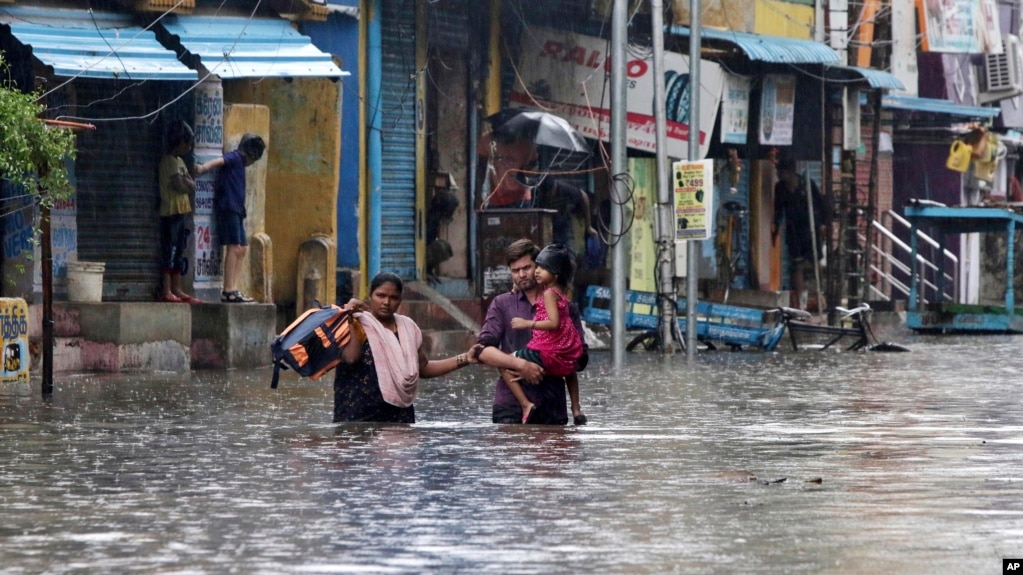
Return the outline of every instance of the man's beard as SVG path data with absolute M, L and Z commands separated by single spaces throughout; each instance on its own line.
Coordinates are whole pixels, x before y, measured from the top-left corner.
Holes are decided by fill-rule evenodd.
M 518 281 L 517 286 L 519 291 L 528 291 L 534 289 L 537 285 L 535 278 L 527 278 Z

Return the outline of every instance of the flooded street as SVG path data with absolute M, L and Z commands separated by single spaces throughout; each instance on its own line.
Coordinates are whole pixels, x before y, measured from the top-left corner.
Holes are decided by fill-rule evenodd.
M 628 354 L 625 372 L 613 375 L 608 353 L 595 353 L 580 386 L 590 426 L 557 428 L 491 425 L 492 370 L 476 366 L 421 384 L 415 426 L 332 425 L 331 383 L 283 378 L 279 391 L 269 389 L 270 370 L 163 375 L 58 377 L 52 402 L 33 397 L 0 397 L 0 574 L 71 573 L 624 573 L 795 573 L 818 574 L 1000 573 L 1002 557 L 1023 557 L 1023 357 L 1020 337 L 935 338 L 899 334 L 911 354 L 805 352 L 701 353 L 693 365 L 680 355 Z

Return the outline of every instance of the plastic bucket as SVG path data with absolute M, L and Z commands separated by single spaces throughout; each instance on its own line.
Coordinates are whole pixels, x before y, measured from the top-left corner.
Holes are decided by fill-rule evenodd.
M 105 262 L 67 262 L 67 286 L 68 300 L 74 302 L 98 302 L 102 301 L 103 274 L 105 270 Z

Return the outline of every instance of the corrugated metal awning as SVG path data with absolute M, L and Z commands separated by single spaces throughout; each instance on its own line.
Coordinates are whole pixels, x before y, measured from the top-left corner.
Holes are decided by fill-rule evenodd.
M 186 51 L 198 57 L 203 66 L 212 73 L 224 79 L 275 77 L 338 77 L 350 75 L 335 65 L 331 56 L 321 51 L 312 44 L 311 39 L 295 30 L 288 21 L 279 19 L 233 17 L 218 16 L 214 17 L 170 15 L 159 24 L 170 34 L 177 37 Z
M 153 32 L 134 25 L 129 15 L 91 10 L 79 10 L 12 5 L 0 7 L 0 21 L 20 43 L 31 47 L 33 56 L 52 69 L 56 76 L 112 79 L 153 80 L 197 80 L 197 74 L 178 60 L 173 52 L 168 50 L 158 42 Z
M 763 62 L 783 64 L 824 64 L 841 62 L 841 58 L 834 50 L 825 44 L 813 41 L 716 29 L 701 28 L 701 40 L 710 43 L 729 43 L 741 49 L 750 60 Z M 689 29 L 685 26 L 671 26 L 669 29 L 671 34 L 689 37 Z
M 969 106 L 957 104 L 946 100 L 892 95 L 885 95 L 882 99 L 882 109 L 905 110 L 959 116 L 967 118 L 993 118 L 1001 112 L 1000 108 Z
M 828 66 L 826 70 L 826 75 L 829 80 L 851 81 L 860 80 L 865 80 L 871 88 L 880 89 L 905 90 L 905 86 L 897 77 L 890 73 L 885 71 L 869 68 L 835 65 L 837 66 Z

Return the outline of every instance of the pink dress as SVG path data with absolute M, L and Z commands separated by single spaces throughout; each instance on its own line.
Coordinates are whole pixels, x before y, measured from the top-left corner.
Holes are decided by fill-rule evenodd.
M 569 314 L 569 301 L 560 291 L 553 287 L 548 289 L 554 290 L 558 297 L 557 306 L 560 322 L 559 328 L 553 331 L 534 329 L 527 348 L 539 352 L 545 369 L 549 374 L 559 377 L 564 377 L 576 371 L 577 363 L 583 352 L 581 336 L 576 329 Z M 535 303 L 536 309 L 534 319 L 538 322 L 545 321 L 549 319 L 542 295 Z

